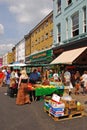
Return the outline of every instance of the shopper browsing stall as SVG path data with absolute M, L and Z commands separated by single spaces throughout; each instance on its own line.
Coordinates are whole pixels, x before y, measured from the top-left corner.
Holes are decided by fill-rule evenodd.
M 39 79 L 39 75 L 36 68 L 35 70 L 34 68 L 33 72 L 30 73 L 29 81 L 32 85 L 33 87 L 35 83 L 36 84 Z M 36 100 L 35 91 L 36 90 L 33 90 L 29 92 L 30 94 L 30 99 L 31 101 Z
M 54 81 L 59 81 L 59 76 L 56 70 L 55 70 L 53 74 Z
M 67 70 L 69 69 L 65 68 L 64 77 L 65 81 L 65 85 L 68 86 L 69 92 L 70 95 L 71 93 L 72 84 L 71 81 L 71 73 Z
M 19 79 L 18 88 L 18 92 L 16 102 L 17 105 L 23 105 L 27 103 L 30 104 L 31 103 L 29 97 L 28 90 L 27 92 L 29 78 L 28 77 L 28 76 L 25 70 L 22 70 L 21 73 L 21 75 Z
M 81 82 L 83 85 L 83 94 L 85 94 L 87 89 L 87 71 L 84 71 L 83 75 L 81 77 Z
M 2 71 L 1 67 L 0 70 L 0 87 L 2 87 L 5 75 L 4 74 Z

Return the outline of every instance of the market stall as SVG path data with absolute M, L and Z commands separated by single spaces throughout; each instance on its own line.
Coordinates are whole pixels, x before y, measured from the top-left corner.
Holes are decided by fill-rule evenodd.
M 59 95 L 63 95 L 64 91 L 65 93 L 65 88 L 63 84 L 59 82 L 50 82 L 50 84 L 49 85 L 37 84 L 36 84 L 32 87 L 34 88 L 36 97 L 38 96 L 42 96 L 51 95 L 54 93 L 58 94 Z
M 15 62 L 12 64 L 8 64 L 7 66 L 12 68 L 16 70 L 16 69 L 20 69 L 19 70 L 23 67 L 26 67 L 26 64 L 24 63 Z
M 64 87 L 59 88 L 61 87 L 53 87 L 47 86 L 49 87 L 43 87 L 45 88 L 41 87 L 35 89 L 35 95 L 38 96 L 51 95 L 54 93 L 61 95 L 64 93 Z

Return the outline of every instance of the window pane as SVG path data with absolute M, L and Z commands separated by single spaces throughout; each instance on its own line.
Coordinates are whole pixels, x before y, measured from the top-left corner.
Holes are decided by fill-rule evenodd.
M 86 32 L 86 7 L 84 7 L 83 10 L 83 32 Z
M 61 10 L 61 0 L 57 0 L 57 4 L 58 12 L 62 11 Z
M 72 3 L 72 0 L 67 0 L 67 3 L 68 5 Z
M 62 41 L 61 40 L 61 26 L 62 25 L 58 24 L 58 42 Z

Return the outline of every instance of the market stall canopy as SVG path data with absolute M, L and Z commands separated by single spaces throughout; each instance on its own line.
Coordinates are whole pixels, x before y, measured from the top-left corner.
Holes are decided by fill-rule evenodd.
M 64 52 L 51 62 L 50 64 L 70 64 L 74 63 L 75 60 L 85 51 L 87 53 L 87 47 L 83 47 L 81 48 L 80 48 L 72 50 L 66 51 Z M 85 55 L 87 56 L 87 54 Z M 87 58 L 86 57 L 86 59 L 87 59 Z
M 24 63 L 20 63 L 16 62 L 12 64 L 8 64 L 9 67 L 14 67 L 16 66 L 23 67 L 27 65 Z
M 50 65 L 48 64 L 26 64 L 26 67 L 44 67 Z

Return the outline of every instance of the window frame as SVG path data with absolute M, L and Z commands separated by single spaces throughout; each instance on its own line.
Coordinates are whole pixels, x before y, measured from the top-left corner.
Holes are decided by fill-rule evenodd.
M 84 6 L 83 9 L 83 33 L 86 33 L 87 28 L 86 23 L 87 22 L 86 19 L 86 6 Z
M 57 32 L 58 30 L 57 34 L 58 32 L 57 36 L 57 40 L 59 44 L 61 41 L 61 24 L 60 22 L 57 26 Z
M 57 13 L 60 13 L 61 11 L 61 0 L 57 0 Z M 59 4 L 59 2 L 60 2 L 60 3 Z
M 75 12 L 71 17 L 72 23 L 72 37 L 74 37 L 78 35 L 79 35 L 79 12 Z
M 66 39 L 68 39 L 68 18 L 66 18 Z

